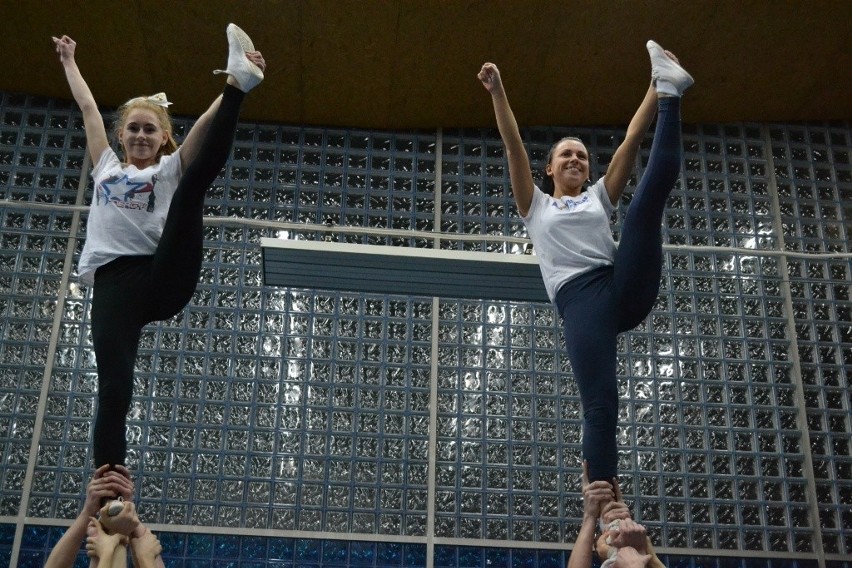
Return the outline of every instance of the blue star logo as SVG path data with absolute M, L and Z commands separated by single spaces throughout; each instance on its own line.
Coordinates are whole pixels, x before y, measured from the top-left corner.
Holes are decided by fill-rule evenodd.
M 130 180 L 126 174 L 120 177 L 116 176 L 111 177 L 101 183 L 100 187 L 104 197 L 105 205 L 111 202 L 130 202 L 136 194 L 150 192 L 154 189 L 149 182 L 135 182 Z

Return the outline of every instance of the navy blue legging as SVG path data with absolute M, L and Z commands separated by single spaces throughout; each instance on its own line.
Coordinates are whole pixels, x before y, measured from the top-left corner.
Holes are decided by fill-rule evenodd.
M 120 257 L 96 269 L 91 314 L 92 335 L 98 374 L 98 405 L 94 428 L 94 466 L 126 464 L 126 419 L 132 396 L 135 361 L 142 330 L 146 324 L 172 317 L 185 307 L 195 291 L 200 273 L 203 249 L 203 205 L 206 191 L 215 180 L 229 156 L 244 93 L 228 84 L 224 91 L 221 103 L 200 146 L 198 154 L 181 177 L 172 200 L 159 243 L 153 255 Z
M 657 124 L 647 167 L 635 191 L 624 220 L 619 244 L 613 265 L 591 270 L 565 283 L 557 293 L 556 304 L 562 317 L 568 356 L 579 388 L 583 413 L 583 457 L 588 462 L 589 480 L 612 480 L 617 474 L 617 456 L 616 433 L 618 413 L 618 396 L 616 375 L 617 335 L 635 327 L 647 317 L 656 300 L 659 291 L 662 268 L 662 249 L 661 226 L 665 203 L 678 177 L 682 159 L 680 101 L 679 97 L 663 97 L 658 100 Z

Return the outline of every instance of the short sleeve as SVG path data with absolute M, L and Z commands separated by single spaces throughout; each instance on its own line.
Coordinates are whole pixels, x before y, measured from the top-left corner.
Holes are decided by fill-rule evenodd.
M 616 210 L 616 206 L 611 203 L 605 184 L 605 175 L 589 188 L 589 191 L 596 195 L 599 200 L 602 204 L 607 215 L 611 215 Z
M 120 166 L 117 156 L 111 147 L 106 147 L 92 170 L 92 178 L 96 179 L 102 175 L 108 169 L 115 166 Z

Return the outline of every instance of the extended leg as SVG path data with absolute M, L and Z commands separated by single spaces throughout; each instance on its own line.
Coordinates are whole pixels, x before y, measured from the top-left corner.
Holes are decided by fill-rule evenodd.
M 182 309 L 190 299 L 196 287 L 200 271 L 203 245 L 203 210 L 205 194 L 221 170 L 229 155 L 236 128 L 240 107 L 244 94 L 240 90 L 226 85 L 220 105 L 213 118 L 196 157 L 183 174 L 171 203 L 163 232 L 154 257 L 152 280 L 157 286 L 156 292 L 160 298 L 161 311 L 155 319 L 166 319 Z
M 662 268 L 662 251 L 661 224 L 666 202 L 679 174 L 682 160 L 682 147 L 680 113 L 680 97 L 661 97 L 658 102 L 659 108 L 655 135 L 647 167 L 638 185 L 625 217 L 614 267 L 614 281 L 619 302 L 619 331 L 626 331 L 636 326 L 648 315 L 658 295 Z

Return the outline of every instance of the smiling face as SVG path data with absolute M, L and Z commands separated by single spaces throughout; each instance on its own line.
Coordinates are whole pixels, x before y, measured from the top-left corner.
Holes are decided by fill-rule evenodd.
M 143 108 L 133 108 L 128 111 L 123 125 L 119 131 L 119 140 L 124 150 L 126 161 L 141 169 L 157 163 L 160 151 L 168 139 L 168 133 L 162 126 L 156 112 Z
M 547 165 L 545 171 L 547 175 L 552 177 L 554 184 L 554 196 L 559 197 L 564 195 L 575 196 L 580 194 L 583 185 L 589 178 L 589 154 L 584 144 L 578 140 L 569 138 L 561 141 L 552 149 L 550 161 Z

